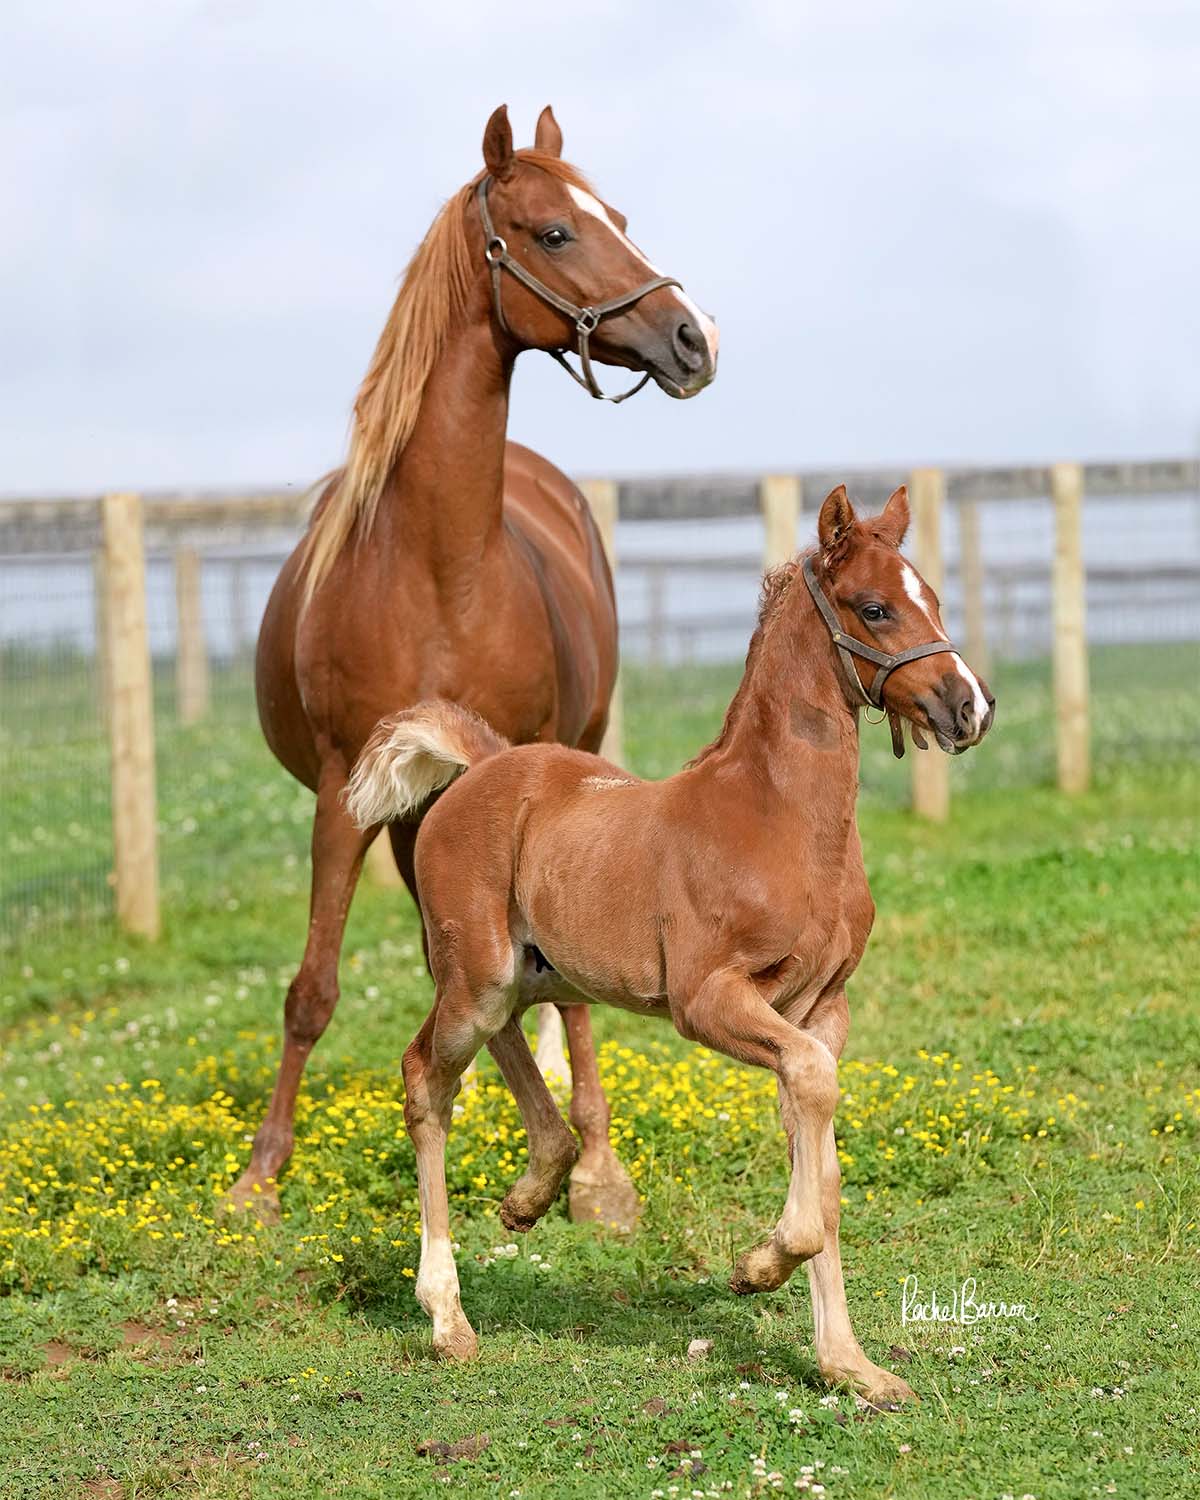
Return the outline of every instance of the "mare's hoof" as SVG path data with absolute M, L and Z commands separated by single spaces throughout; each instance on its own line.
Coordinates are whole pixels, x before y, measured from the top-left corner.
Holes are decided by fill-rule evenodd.
M 273 1180 L 265 1179 L 248 1169 L 218 1202 L 219 1211 L 225 1213 L 249 1214 L 267 1224 L 276 1224 L 280 1221 L 281 1209 L 277 1187 Z
M 744 1253 L 736 1265 L 730 1281 L 731 1288 L 738 1296 L 776 1290 L 786 1282 L 799 1262 L 783 1254 L 771 1241 Z
M 464 1319 L 462 1323 L 456 1325 L 448 1332 L 433 1337 L 433 1347 L 435 1355 L 444 1360 L 463 1363 L 475 1360 L 479 1353 L 478 1339 L 472 1327 Z
M 597 1180 L 590 1180 L 576 1171 L 571 1177 L 569 1187 L 569 1217 L 575 1223 L 597 1223 L 616 1233 L 627 1234 L 635 1230 L 640 1219 L 641 1207 L 637 1191 L 628 1176 L 618 1167 L 619 1175 Z

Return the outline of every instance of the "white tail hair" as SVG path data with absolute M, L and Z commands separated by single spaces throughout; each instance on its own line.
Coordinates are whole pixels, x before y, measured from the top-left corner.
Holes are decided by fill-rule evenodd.
M 473 711 L 447 701 L 433 700 L 380 720 L 356 761 L 344 794 L 347 808 L 356 826 L 363 829 L 414 814 L 436 793 L 477 762 L 506 748 L 510 744 Z

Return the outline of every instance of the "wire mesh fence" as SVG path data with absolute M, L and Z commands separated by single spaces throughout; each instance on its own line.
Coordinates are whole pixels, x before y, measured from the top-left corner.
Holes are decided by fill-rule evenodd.
M 253 654 L 259 619 L 280 565 L 300 532 L 302 513 L 291 497 L 208 510 L 189 500 L 147 505 L 145 590 L 153 704 L 162 901 L 177 921 L 196 908 L 235 904 L 246 881 L 270 881 L 285 899 L 304 894 L 312 798 L 277 765 L 260 736 L 254 699 Z M 10 505 L 0 515 L 0 954 L 73 927 L 111 922 L 113 873 L 103 582 L 96 525 L 74 515 L 14 531 Z M 648 777 L 668 775 L 713 736 L 736 685 L 756 615 L 765 538 L 756 479 L 714 479 L 621 485 L 617 547 L 627 765 Z M 1200 634 L 1200 496 L 1192 485 L 1157 494 L 1089 493 L 1083 512 L 1093 765 L 1103 775 L 1126 763 L 1169 763 L 1200 750 L 1200 707 L 1194 691 Z M 983 788 L 1025 786 L 1054 780 L 1055 742 L 1052 668 L 1054 523 L 1050 501 L 1028 484 L 1018 497 L 977 485 L 945 506 L 943 615 L 952 636 L 990 681 L 999 699 L 998 725 L 984 752 L 955 761 L 950 769 L 955 798 Z M 898 807 L 909 800 L 908 771 L 892 759 L 885 730 L 863 730 L 863 795 Z M 822 485 L 807 480 L 797 545 L 812 542 Z M 893 477 L 877 476 L 850 489 L 870 509 L 885 496 Z

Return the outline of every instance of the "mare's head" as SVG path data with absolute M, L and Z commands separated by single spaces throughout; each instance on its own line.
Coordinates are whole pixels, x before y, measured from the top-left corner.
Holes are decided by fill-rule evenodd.
M 626 217 L 595 195 L 579 172 L 561 160 L 562 134 L 549 106 L 539 116 L 534 149 L 515 150 L 506 108 L 501 105 L 489 119 L 482 143 L 488 178 L 486 206 L 494 232 L 514 264 L 570 304 L 587 309 L 621 298 L 663 275 L 626 234 Z M 716 372 L 718 336 L 715 324 L 675 284 L 656 288 L 624 308 L 605 316 L 588 335 L 592 360 L 648 373 L 663 390 L 677 399 L 693 396 L 711 382 Z M 498 276 L 504 333 L 520 347 L 550 351 L 578 348 L 578 336 L 571 317 L 548 302 L 507 269 Z M 486 235 L 481 221 L 477 229 L 479 262 L 483 263 Z
M 979 742 L 992 724 L 995 700 L 991 692 L 950 645 L 941 621 L 938 597 L 899 551 L 909 525 L 909 505 L 905 487 L 895 490 L 880 516 L 858 519 L 842 485 L 823 502 L 818 521 L 819 548 L 814 571 L 826 599 L 832 604 L 843 633 L 885 657 L 896 657 L 915 649 L 947 641 L 947 648 L 888 667 L 876 694 L 872 690 L 881 662 L 852 653 L 852 663 L 842 657 L 843 674 L 852 699 L 871 695 L 879 706 L 932 734 L 945 752 L 959 754 Z

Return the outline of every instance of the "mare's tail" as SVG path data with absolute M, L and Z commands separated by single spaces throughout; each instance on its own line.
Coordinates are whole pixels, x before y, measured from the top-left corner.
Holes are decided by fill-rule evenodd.
M 474 712 L 450 701 L 432 700 L 380 720 L 354 765 L 345 793 L 346 806 L 356 825 L 362 829 L 419 812 L 432 795 L 476 763 L 509 747 L 509 743 Z

